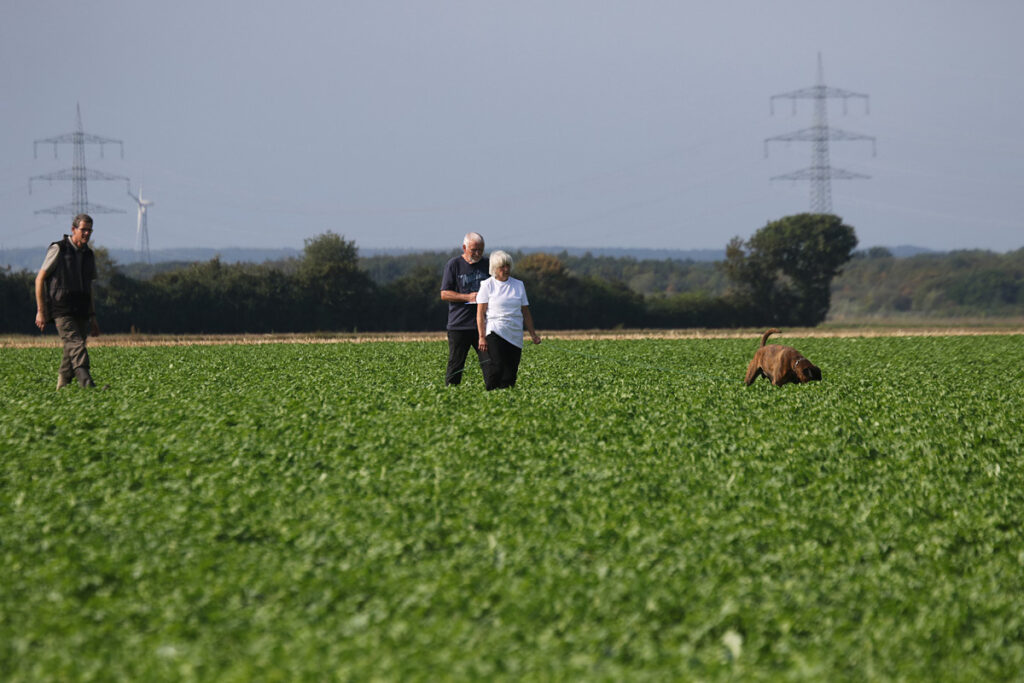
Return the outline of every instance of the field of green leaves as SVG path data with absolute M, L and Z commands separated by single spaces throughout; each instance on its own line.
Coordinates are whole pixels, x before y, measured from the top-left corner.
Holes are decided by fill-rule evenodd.
M 510 679 L 573 680 L 1006 680 L 1024 673 L 1024 337 L 982 337 L 779 339 L 795 345 L 823 369 L 823 383 L 773 388 L 763 379 L 748 389 L 740 381 L 758 340 L 548 341 L 525 350 L 517 388 L 486 394 L 478 367 L 470 367 L 460 388 L 443 387 L 444 342 L 94 348 L 93 373 L 108 391 L 54 390 L 59 349 L 0 349 L 0 668 L 3 680 L 357 680 Z

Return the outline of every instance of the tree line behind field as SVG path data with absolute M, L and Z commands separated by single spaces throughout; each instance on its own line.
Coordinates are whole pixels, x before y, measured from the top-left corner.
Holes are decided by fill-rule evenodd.
M 1024 314 L 1024 248 L 1006 254 L 982 250 L 965 250 L 898 257 L 882 246 L 854 252 L 831 282 L 828 320 L 874 317 L 898 318 L 902 316 L 945 318 L 968 317 L 1018 317 Z M 558 259 L 572 276 L 622 283 L 656 307 L 679 294 L 691 299 L 704 296 L 718 297 L 726 295 L 732 284 L 720 262 L 641 259 L 636 258 L 569 254 L 563 251 L 549 256 Z M 361 259 L 361 263 L 379 284 L 404 276 L 425 263 L 439 270 L 452 253 L 433 252 L 415 255 L 391 256 L 379 255 Z M 512 252 L 516 261 L 529 256 Z
M 385 281 L 376 282 L 354 256 L 337 260 L 319 258 L 321 250 L 355 252 L 355 245 L 329 233 L 311 241 L 302 259 L 260 264 L 226 264 L 216 258 L 137 278 L 126 273 L 101 249 L 96 249 L 99 278 L 93 288 L 100 327 L 105 332 L 139 332 L 156 334 L 348 331 L 412 331 L 443 330 L 449 304 L 440 300 L 441 267 L 453 254 L 444 254 L 440 266 L 433 262 L 409 268 Z M 717 297 L 684 295 L 651 301 L 619 282 L 571 274 L 556 256 L 538 253 L 516 260 L 514 275 L 526 282 L 534 316 L 543 316 L 545 329 L 637 327 L 729 326 L 741 319 L 741 310 L 733 303 Z M 0 272 L 0 333 L 35 334 L 34 274 L 28 271 Z
M 909 315 L 943 317 L 1024 315 L 1024 249 L 1001 255 L 981 250 L 896 258 L 883 247 L 857 252 L 854 231 L 832 215 L 801 214 L 770 223 L 745 241 L 736 238 L 727 245 L 725 260 L 716 263 L 543 253 L 514 254 L 513 276 L 525 281 L 535 319 L 541 329 L 661 328 L 814 325 L 827 318 Z M 197 263 L 119 266 L 103 249 L 96 249 L 100 277 L 95 287 L 100 324 L 106 332 L 203 333 L 350 331 L 414 331 L 443 329 L 448 305 L 439 299 L 442 266 L 456 251 L 359 258 L 356 244 L 329 232 L 307 241 L 301 256 L 263 264 L 222 262 L 219 258 Z M 0 333 L 34 333 L 33 273 L 0 271 Z

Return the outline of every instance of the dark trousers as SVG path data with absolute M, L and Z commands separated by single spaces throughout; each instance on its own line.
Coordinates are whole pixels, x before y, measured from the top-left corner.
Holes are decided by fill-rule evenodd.
M 478 331 L 475 329 L 447 330 L 449 349 L 449 355 L 445 381 L 446 385 L 457 385 L 461 383 L 466 359 L 470 348 L 476 350 L 481 363 L 483 363 L 483 357 L 479 355 L 478 342 Z
M 488 352 L 480 359 L 484 377 L 485 387 L 488 391 L 495 389 L 514 387 L 522 354 L 522 349 L 510 343 L 495 333 L 490 333 L 487 337 Z
M 81 386 L 89 386 L 93 383 L 90 374 L 90 363 L 86 345 L 86 341 L 90 327 L 89 319 L 70 316 L 55 317 L 55 324 L 59 335 L 63 342 L 63 352 L 61 364 L 59 370 L 59 384 L 64 385 L 71 383 L 77 377 Z

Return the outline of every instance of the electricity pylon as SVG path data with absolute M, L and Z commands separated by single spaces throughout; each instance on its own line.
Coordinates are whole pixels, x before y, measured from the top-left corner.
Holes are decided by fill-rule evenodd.
M 870 140 L 872 144 L 872 155 L 876 154 L 874 137 L 828 127 L 827 119 L 827 99 L 832 98 L 842 98 L 845 113 L 850 98 L 863 98 L 865 102 L 865 112 L 868 113 L 868 95 L 826 86 L 824 82 L 821 53 L 818 57 L 818 82 L 815 86 L 773 96 L 769 99 L 771 111 L 773 115 L 775 99 L 791 99 L 795 115 L 797 99 L 814 99 L 814 117 L 812 126 L 795 132 L 765 139 L 765 157 L 768 157 L 768 143 L 772 141 L 796 141 L 812 143 L 812 158 L 810 167 L 786 174 L 772 177 L 771 180 L 810 180 L 810 204 L 812 213 L 832 213 L 831 190 L 831 179 L 866 179 L 870 176 L 832 167 L 829 158 L 829 140 Z
M 123 145 L 122 141 L 85 133 L 83 129 L 80 108 L 80 104 L 77 108 L 77 130 L 71 133 L 34 141 L 34 154 L 37 158 L 38 144 L 54 144 L 54 158 L 57 158 L 57 144 L 73 144 L 73 164 L 71 168 L 29 178 L 29 193 L 31 194 L 33 180 L 70 180 L 72 184 L 72 203 L 34 211 L 38 214 L 42 213 L 75 216 L 81 213 L 126 213 L 123 209 L 114 208 L 88 203 L 87 180 L 119 180 L 130 181 L 127 177 L 87 169 L 85 165 L 85 144 L 99 144 L 102 158 L 104 144 L 118 144 L 121 148 L 121 155 L 123 159 Z
M 135 200 L 138 206 L 138 217 L 136 243 L 136 251 L 139 259 L 151 264 L 149 244 L 147 212 L 149 206 L 153 205 L 153 200 L 142 199 L 142 188 L 140 187 L 137 195 L 128 190 L 128 194 Z

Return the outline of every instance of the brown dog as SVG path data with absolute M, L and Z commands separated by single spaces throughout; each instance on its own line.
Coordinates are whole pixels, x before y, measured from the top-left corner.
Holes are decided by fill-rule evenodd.
M 772 327 L 762 335 L 760 345 L 749 365 L 746 373 L 745 384 L 750 386 L 758 376 L 763 375 L 775 386 L 780 386 L 790 382 L 803 383 L 822 380 L 821 371 L 793 347 L 781 345 L 766 345 L 767 338 L 772 334 L 781 331 Z

